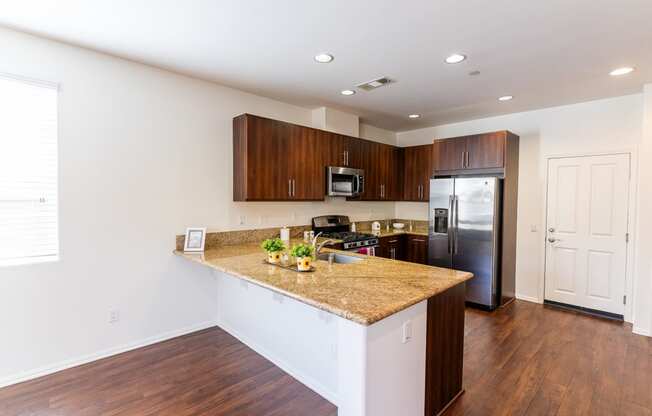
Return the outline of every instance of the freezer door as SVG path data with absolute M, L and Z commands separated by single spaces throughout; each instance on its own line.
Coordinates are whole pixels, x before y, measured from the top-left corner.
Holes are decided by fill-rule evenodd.
M 454 190 L 454 179 L 450 178 L 442 178 L 440 179 L 431 179 L 430 184 L 429 221 L 429 248 L 428 263 L 433 266 L 452 268 L 452 223 L 451 212 Z
M 474 278 L 467 282 L 467 301 L 486 306 L 493 309 L 498 305 L 497 295 L 498 261 L 498 239 L 500 203 L 500 193 L 499 178 L 486 177 L 482 178 L 455 178 L 454 215 L 454 229 L 453 268 L 474 273 Z

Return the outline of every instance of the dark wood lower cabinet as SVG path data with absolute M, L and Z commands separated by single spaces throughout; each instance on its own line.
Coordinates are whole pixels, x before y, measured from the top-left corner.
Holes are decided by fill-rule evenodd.
M 437 415 L 462 393 L 463 360 L 464 348 L 465 289 L 466 284 L 462 283 L 428 300 L 426 355 L 426 373 L 425 416 L 433 416 Z
M 405 261 L 422 264 L 427 264 L 428 256 L 428 237 L 424 236 L 410 235 L 406 235 L 407 238 L 405 246 L 406 247 L 405 252 L 406 253 L 405 257 Z
M 379 250 L 376 255 L 380 257 L 388 258 L 394 260 L 405 260 L 405 241 L 404 239 L 405 235 L 397 235 L 384 237 L 379 238 Z
M 397 260 L 401 260 L 421 264 L 427 264 L 428 246 L 428 237 L 424 236 L 407 234 L 397 234 L 399 235 L 388 236 L 379 238 L 379 246 L 376 256 Z

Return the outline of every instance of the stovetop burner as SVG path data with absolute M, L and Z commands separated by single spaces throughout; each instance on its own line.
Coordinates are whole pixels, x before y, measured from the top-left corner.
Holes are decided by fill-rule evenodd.
M 368 239 L 375 238 L 375 236 L 370 234 L 353 232 L 326 232 L 322 234 L 322 237 L 339 240 L 346 242 L 360 241 Z

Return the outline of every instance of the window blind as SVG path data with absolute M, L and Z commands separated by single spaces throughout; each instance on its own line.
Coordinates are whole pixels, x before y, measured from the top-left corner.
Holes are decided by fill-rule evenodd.
M 58 245 L 57 122 L 57 107 L 58 91 L 56 85 L 26 80 L 0 74 L 0 265 L 16 264 L 54 260 L 58 258 Z

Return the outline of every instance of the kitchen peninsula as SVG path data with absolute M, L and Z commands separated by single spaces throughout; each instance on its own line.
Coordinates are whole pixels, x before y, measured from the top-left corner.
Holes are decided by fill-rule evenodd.
M 256 241 L 208 245 L 204 254 L 192 254 L 174 251 L 181 257 L 211 269 L 218 282 L 218 325 L 336 405 L 340 416 L 425 415 L 436 415 L 462 391 L 462 374 L 465 282 L 472 277 L 470 273 L 325 249 L 352 257 L 355 261 L 345 264 L 316 260 L 314 273 L 300 273 L 263 263 L 263 255 Z

